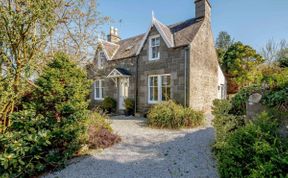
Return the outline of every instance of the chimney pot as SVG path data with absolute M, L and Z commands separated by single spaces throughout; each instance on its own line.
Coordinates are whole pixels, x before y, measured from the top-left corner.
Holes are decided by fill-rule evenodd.
M 116 43 L 120 41 L 121 39 L 119 36 L 118 29 L 112 26 L 110 28 L 110 33 L 107 37 L 109 42 Z

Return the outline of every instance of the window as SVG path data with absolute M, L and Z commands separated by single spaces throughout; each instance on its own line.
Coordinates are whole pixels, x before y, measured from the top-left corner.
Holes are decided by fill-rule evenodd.
M 103 80 L 97 80 L 94 84 L 94 99 L 97 100 L 102 100 L 104 99 L 103 95 L 104 93 Z
M 149 76 L 148 79 L 148 103 L 156 103 L 161 101 L 165 101 L 171 99 L 171 76 L 169 75 L 157 75 L 153 76 Z
M 102 51 L 98 53 L 98 64 L 97 64 L 99 69 L 103 69 L 106 58 L 105 53 Z
M 149 42 L 149 60 L 155 60 L 160 59 L 160 35 L 156 35 L 158 36 L 154 36 L 150 37 Z

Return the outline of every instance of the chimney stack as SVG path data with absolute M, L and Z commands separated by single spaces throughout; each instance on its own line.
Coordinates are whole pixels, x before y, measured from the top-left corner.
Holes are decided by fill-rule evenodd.
M 116 43 L 120 41 L 121 39 L 119 36 L 118 29 L 111 26 L 110 29 L 110 33 L 107 37 L 109 42 Z
M 210 0 L 195 0 L 195 4 L 196 8 L 195 13 L 195 17 L 198 18 L 204 17 L 210 21 L 211 17 L 211 5 L 209 1 Z

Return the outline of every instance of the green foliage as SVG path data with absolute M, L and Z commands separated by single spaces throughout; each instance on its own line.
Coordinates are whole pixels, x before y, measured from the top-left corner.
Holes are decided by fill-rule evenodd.
M 125 108 L 128 115 L 130 115 L 134 113 L 134 109 L 136 108 L 134 108 L 135 104 L 134 106 L 134 101 L 132 99 L 128 98 L 127 97 L 124 101 L 125 105 Z
M 81 70 L 75 63 L 70 61 L 68 56 L 62 53 L 55 54 L 54 60 L 44 70 L 44 72 L 36 82 L 36 83 L 40 88 L 33 93 L 33 102 L 34 100 L 36 111 L 46 116 L 53 117 L 59 121 L 66 120 L 68 119 L 71 122 L 77 121 L 78 119 L 83 117 L 83 111 L 87 110 L 88 104 L 86 98 L 89 94 L 90 90 L 89 89 L 91 82 L 87 78 L 85 71 Z
M 223 68 L 225 73 L 231 77 L 240 87 L 246 86 L 248 85 L 255 80 L 256 74 L 257 73 L 256 66 L 264 62 L 264 59 L 251 47 L 247 45 L 242 44 L 241 42 L 237 42 L 230 46 L 223 58 L 223 62 L 222 67 Z
M 0 136 L 0 174 L 9 177 L 30 177 L 45 170 L 61 166 L 79 149 L 81 145 L 85 143 L 85 121 L 87 117 L 87 110 L 88 103 L 86 99 L 89 93 L 90 87 L 90 83 L 86 78 L 86 74 L 73 63 L 69 61 L 68 57 L 63 54 L 58 53 L 55 58 L 45 69 L 43 73 L 36 82 L 39 88 L 30 95 L 25 98 L 25 103 L 22 111 L 13 113 L 11 119 L 11 126 L 7 129 L 5 133 Z
M 287 68 L 288 66 L 288 47 L 286 42 L 285 41 L 286 46 L 282 47 L 284 48 L 280 50 L 278 54 L 278 58 L 279 66 L 283 68 Z
M 216 139 L 217 141 L 215 145 L 216 148 L 222 145 L 228 136 L 239 128 L 244 126 L 244 118 L 241 116 L 237 116 L 230 114 L 232 108 L 232 104 L 227 100 L 218 100 L 218 99 L 213 101 L 213 109 L 212 113 L 214 116 L 213 125 L 216 130 Z
M 111 113 L 111 112 L 116 110 L 117 104 L 116 100 L 111 97 L 105 97 L 101 105 L 101 108 L 105 110 L 106 112 Z
M 195 127 L 200 125 L 203 123 L 204 119 L 203 113 L 195 111 L 190 108 L 184 108 L 183 106 L 179 105 L 174 102 L 170 100 L 171 101 L 166 101 L 159 104 L 154 105 L 149 111 L 147 116 L 148 118 L 148 125 L 152 127 L 163 128 L 176 129 L 184 127 Z
M 279 71 L 272 73 L 268 74 L 270 75 L 265 75 L 263 81 L 268 84 L 268 86 L 269 90 L 265 92 L 262 102 L 266 105 L 270 107 L 274 107 L 281 111 L 287 112 L 288 110 L 288 68 L 286 68 Z
M 216 154 L 218 161 L 218 166 L 221 177 L 283 177 L 288 176 L 288 153 L 288 147 L 287 140 L 283 141 L 278 135 L 277 130 L 277 124 L 265 113 L 260 115 L 255 122 L 252 122 L 230 134 L 225 140 L 225 143 L 220 146 L 222 147 L 217 147 Z
M 251 95 L 256 92 L 258 92 L 260 91 L 260 87 L 256 85 L 252 85 L 241 89 L 231 100 L 232 105 L 231 112 L 232 113 L 235 115 L 245 115 L 246 113 L 246 103 L 248 100 L 250 95 Z

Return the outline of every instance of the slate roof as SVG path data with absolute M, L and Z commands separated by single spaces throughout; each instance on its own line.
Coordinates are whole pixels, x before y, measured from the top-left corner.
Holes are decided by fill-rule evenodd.
M 156 20 L 156 22 L 161 29 L 164 33 L 167 38 L 166 39 L 170 41 L 170 42 L 175 45 L 172 47 L 177 47 L 186 46 L 190 44 L 193 40 L 201 26 L 204 18 L 194 18 L 178 23 L 168 26 L 167 26 Z M 131 57 L 136 55 L 138 50 L 141 45 L 141 44 L 145 37 L 145 33 L 137 36 L 126 39 L 120 41 L 115 45 L 111 43 L 103 43 L 104 47 L 108 54 L 111 60 L 122 59 Z M 115 53 L 114 55 L 113 57 L 113 53 Z
M 117 70 L 123 75 L 125 75 L 128 76 L 132 74 L 127 70 L 123 68 L 116 68 L 116 70 Z

